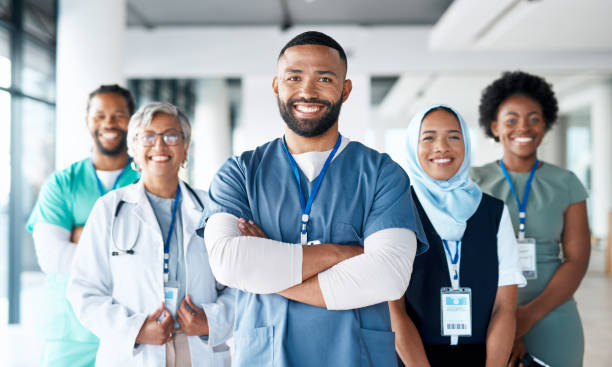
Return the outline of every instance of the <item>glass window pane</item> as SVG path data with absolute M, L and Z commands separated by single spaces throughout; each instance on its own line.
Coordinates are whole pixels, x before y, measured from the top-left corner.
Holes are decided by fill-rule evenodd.
M 10 140 L 11 130 L 10 126 L 11 106 L 11 98 L 9 93 L 5 91 L 0 91 L 0 123 L 2 124 L 3 134 L 0 134 L 0 171 L 6 173 L 0 181 L 0 281 L 0 326 L 8 324 L 8 262 L 9 210 L 10 183 L 11 179 L 10 154 Z
M 11 0 L 0 0 L 0 19 L 5 20 L 10 20 L 11 16 Z
M 23 90 L 25 94 L 51 101 L 53 101 L 55 96 L 54 87 L 54 57 L 51 51 L 27 40 L 24 43 L 24 59 L 23 82 Z
M 10 50 L 10 36 L 8 31 L 4 29 L 0 29 L 0 86 L 2 87 L 9 88 L 11 83 L 11 73 Z
M 54 0 L 37 0 L 35 1 L 27 1 L 24 10 L 24 29 L 27 33 L 32 35 L 49 45 L 53 45 L 55 37 L 55 11 Z
M 35 203 L 42 185 L 54 170 L 55 142 L 55 110 L 53 106 L 24 98 L 22 104 L 22 132 L 21 143 L 22 201 L 23 222 L 20 226 L 23 230 L 21 249 L 22 255 L 21 294 L 21 325 L 34 325 L 39 322 L 37 314 L 32 306 L 41 302 L 43 297 L 43 287 L 44 277 L 40 270 L 34 248 L 31 233 L 25 229 L 25 223 Z

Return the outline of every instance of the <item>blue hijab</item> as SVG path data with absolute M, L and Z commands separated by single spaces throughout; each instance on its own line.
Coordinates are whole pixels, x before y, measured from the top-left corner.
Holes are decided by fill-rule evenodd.
M 415 115 L 408 127 L 407 136 L 407 152 L 408 174 L 417 196 L 434 228 L 442 239 L 456 241 L 460 241 L 465 230 L 467 221 L 476 211 L 482 198 L 482 191 L 469 177 L 471 150 L 469 131 L 463 118 L 452 108 L 446 105 L 439 104 L 428 107 Z M 422 121 L 428 112 L 439 107 L 443 107 L 453 111 L 459 122 L 465 146 L 465 155 L 461 166 L 454 176 L 447 180 L 436 180 L 429 176 L 423 169 L 418 158 L 417 149 Z

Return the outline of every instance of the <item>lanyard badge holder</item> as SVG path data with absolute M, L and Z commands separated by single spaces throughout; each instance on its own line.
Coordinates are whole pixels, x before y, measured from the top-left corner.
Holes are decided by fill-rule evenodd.
M 502 159 L 500 162 L 500 166 L 509 185 L 512 193 L 517 203 L 519 211 L 519 229 L 517 242 L 519 255 L 520 266 L 525 279 L 532 280 L 537 278 L 536 240 L 532 238 L 525 238 L 526 208 L 532 182 L 535 172 L 539 164 L 537 159 L 530 172 L 530 174 L 526 183 L 525 193 L 522 202 L 519 200 L 518 195 Z
M 180 202 L 181 189 L 179 184 L 177 191 L 172 211 L 172 214 L 169 228 L 164 245 L 163 276 L 164 274 L 164 302 L 166 307 L 174 317 L 176 314 L 178 303 L 178 293 L 179 289 L 176 281 L 169 282 L 169 257 L 170 243 L 174 227 L 179 200 Z
M 449 273 L 451 281 L 452 287 L 442 287 L 440 291 L 441 307 L 441 336 L 451 336 L 451 345 L 458 345 L 458 336 L 472 336 L 471 289 L 467 287 L 459 287 L 459 273 L 458 269 L 460 248 L 460 241 L 456 241 L 456 250 L 454 256 L 451 253 L 447 240 L 442 240 L 444 245 L 445 251 L 449 254 L 451 268 Z
M 309 221 L 312 204 L 321 184 L 323 178 L 328 168 L 340 145 L 342 137 L 338 133 L 338 138 L 321 171 L 315 181 L 311 192 L 307 200 L 305 198 L 302 190 L 300 176 L 298 167 L 293 157 L 288 150 L 285 140 L 283 136 L 283 147 L 288 158 L 294 175 L 296 179 L 298 187 L 301 208 L 302 210 L 300 230 L 300 244 L 303 245 L 321 243 L 318 241 L 308 241 L 307 230 L 307 226 Z

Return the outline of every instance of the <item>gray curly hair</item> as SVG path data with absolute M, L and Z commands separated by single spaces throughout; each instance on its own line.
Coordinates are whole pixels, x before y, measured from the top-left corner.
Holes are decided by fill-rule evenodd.
M 177 107 L 167 102 L 151 102 L 139 108 L 131 117 L 128 125 L 127 140 L 128 153 L 132 158 L 134 155 L 134 145 L 137 133 L 141 129 L 150 125 L 151 122 L 157 114 L 162 113 L 176 117 L 180 124 L 184 137 L 184 141 L 186 145 L 190 143 L 191 133 L 191 128 L 190 123 L 186 115 Z

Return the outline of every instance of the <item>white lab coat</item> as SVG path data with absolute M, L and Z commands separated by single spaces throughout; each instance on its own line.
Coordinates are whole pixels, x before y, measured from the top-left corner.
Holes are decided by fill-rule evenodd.
M 136 338 L 147 316 L 159 307 L 164 298 L 163 291 L 163 238 L 155 215 L 146 195 L 143 183 L 138 182 L 107 194 L 97 201 L 84 228 L 75 254 L 67 294 L 79 321 L 101 339 L 95 366 L 164 366 L 166 346 L 144 345 L 135 345 Z M 204 241 L 194 233 L 203 210 L 184 183 L 180 181 L 182 196 L 181 209 L 187 278 L 186 293 L 191 295 L 193 303 L 204 309 L 208 318 L 210 333 L 207 341 L 197 336 L 188 337 L 192 366 L 230 366 L 230 349 L 225 343 L 231 336 L 233 327 L 235 295 L 231 288 L 221 290 L 211 271 Z M 133 254 L 111 255 L 120 250 L 133 249 Z M 200 200 L 204 200 L 205 192 L 197 190 Z M 114 242 L 110 239 L 113 219 L 115 221 L 113 233 Z M 124 201 L 118 214 L 114 218 L 120 201 Z

